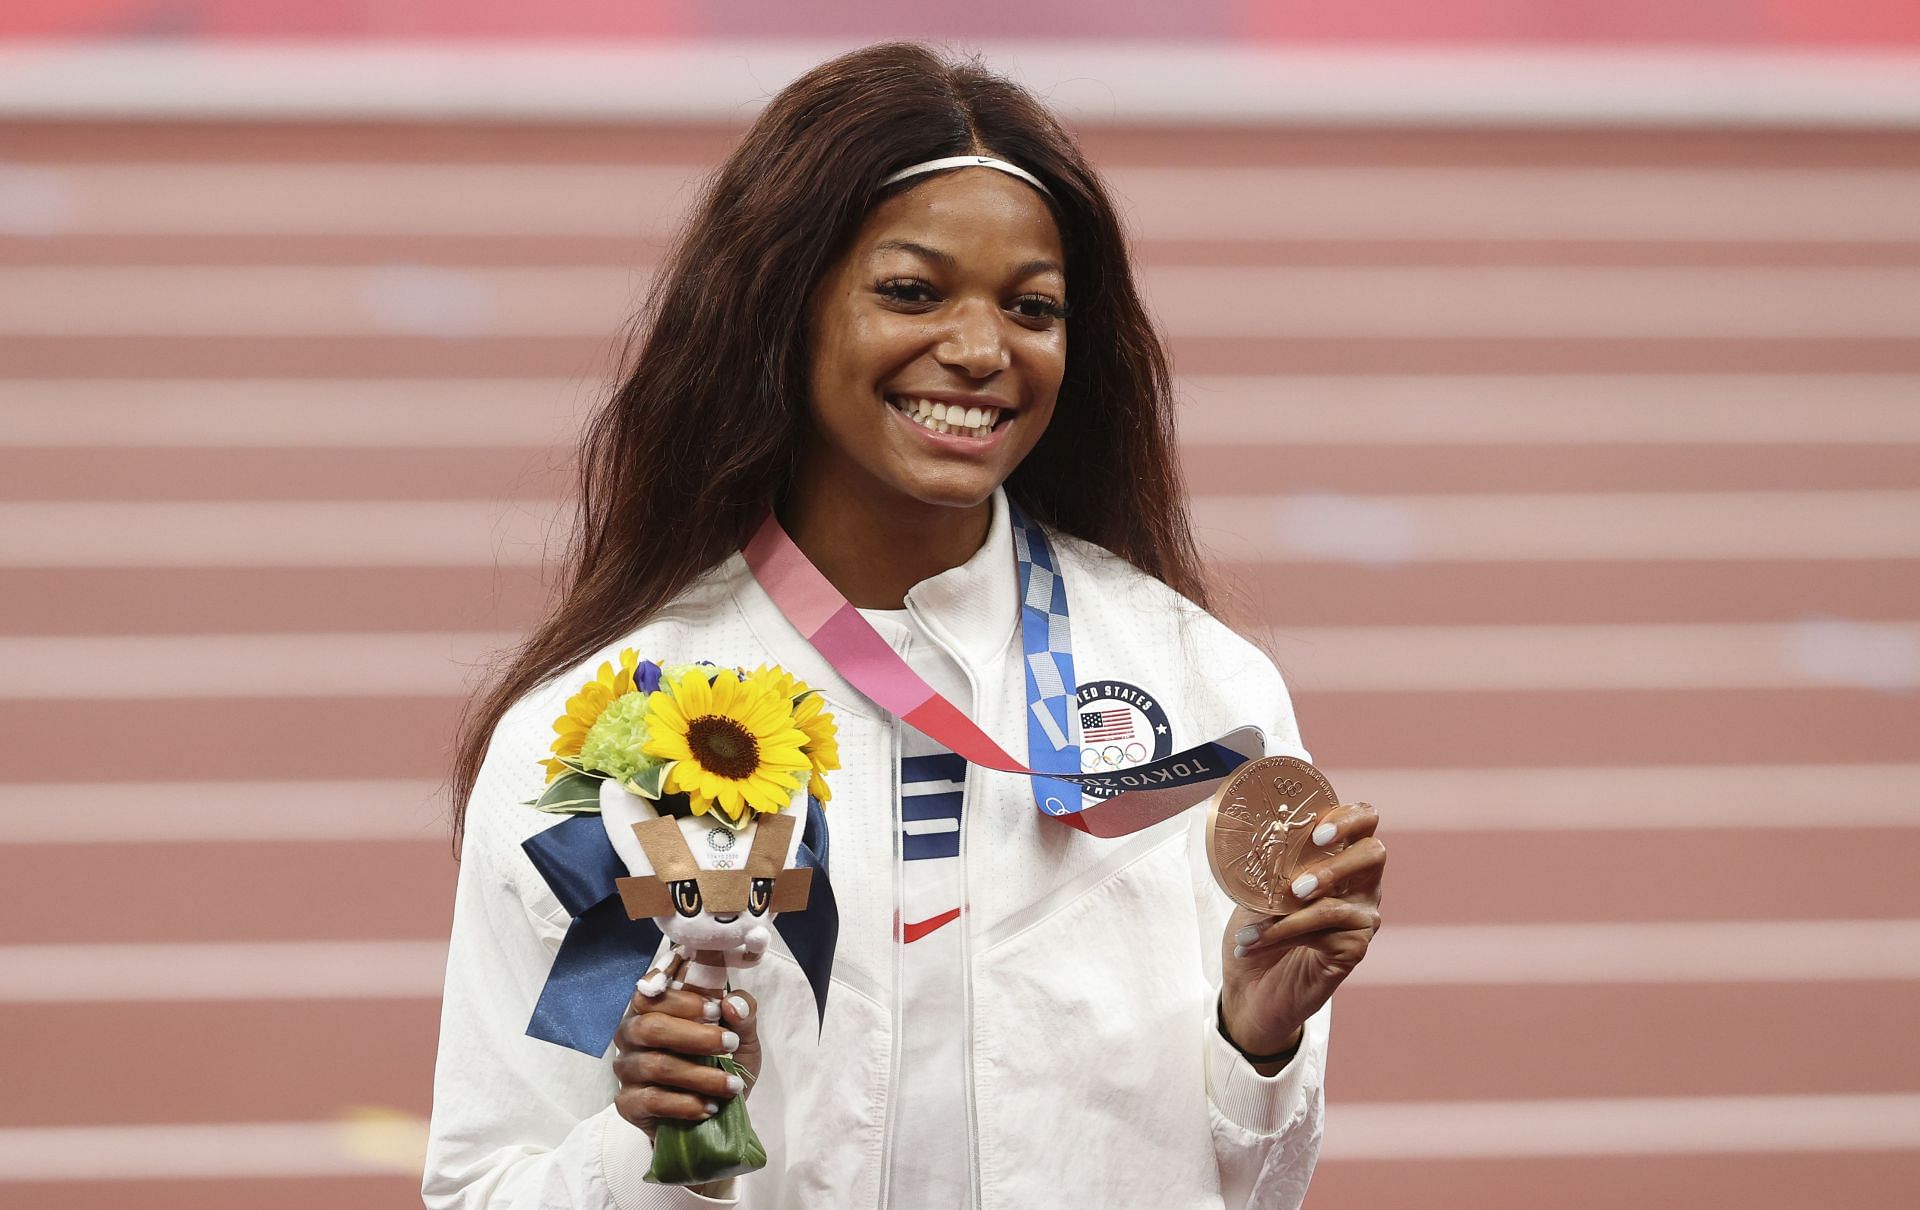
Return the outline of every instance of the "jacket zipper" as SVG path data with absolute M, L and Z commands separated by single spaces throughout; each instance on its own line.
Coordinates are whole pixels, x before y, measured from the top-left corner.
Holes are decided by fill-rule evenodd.
M 975 1210 L 980 1210 L 982 1198 L 979 1182 L 980 1168 L 980 1133 L 976 1083 L 975 1026 L 972 939 L 972 915 L 968 858 L 972 811 L 967 808 L 978 800 L 972 792 L 977 773 L 969 762 L 964 775 L 959 851 L 960 915 L 956 922 L 961 928 L 963 987 L 963 1032 L 966 1073 L 965 1092 L 967 1123 L 969 1205 Z M 972 669 L 962 657 L 950 653 L 966 677 L 976 715 L 981 695 Z
M 894 935 L 891 939 L 890 1055 L 883 1115 L 882 1158 L 878 1210 L 891 1206 L 890 1188 L 893 1169 L 893 1133 L 897 1084 L 902 1060 L 904 949 L 901 932 L 904 897 L 904 869 L 900 758 L 903 725 L 895 716 L 891 721 L 893 744 L 888 756 L 892 827 L 892 852 L 893 896 L 895 908 Z
M 979 1120 L 976 1085 L 977 1079 L 972 946 L 972 913 L 968 867 L 968 844 L 972 811 L 967 808 L 976 801 L 972 791 L 977 772 L 969 762 L 963 778 L 959 854 L 960 913 L 955 923 L 960 930 L 963 983 L 963 1015 L 962 1032 L 966 1070 L 965 1095 L 967 1125 L 968 1205 L 974 1210 L 981 1209 Z M 976 715 L 980 698 L 979 684 L 967 660 L 935 637 L 935 632 L 922 621 L 911 597 L 903 603 L 922 631 L 943 648 L 966 678 Z M 896 753 L 899 747 L 901 723 L 895 719 Z M 896 887 L 896 902 L 903 902 L 903 887 Z M 896 967 L 896 1002 L 898 997 L 899 974 Z M 898 762 L 896 758 L 896 791 L 898 780 Z
M 957 923 L 961 928 L 963 986 L 963 1034 L 967 1077 L 965 1085 L 967 1121 L 969 1205 L 980 1210 L 982 1199 L 979 1184 L 979 1124 L 976 1087 L 977 1075 L 975 1052 L 973 964 L 971 945 L 972 916 L 967 868 L 968 835 L 971 812 L 965 808 L 972 796 L 975 773 L 970 764 L 964 779 L 959 860 L 960 864 L 961 909 Z

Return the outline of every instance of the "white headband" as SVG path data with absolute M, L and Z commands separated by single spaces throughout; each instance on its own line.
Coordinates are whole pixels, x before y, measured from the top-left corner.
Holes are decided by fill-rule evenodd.
M 973 155 L 962 155 L 927 161 L 910 166 L 894 173 L 880 183 L 881 188 L 917 175 L 954 168 L 978 166 L 991 168 L 1016 177 L 1031 185 L 1047 197 L 1052 198 L 1050 191 L 1036 177 L 1016 165 L 990 157 Z

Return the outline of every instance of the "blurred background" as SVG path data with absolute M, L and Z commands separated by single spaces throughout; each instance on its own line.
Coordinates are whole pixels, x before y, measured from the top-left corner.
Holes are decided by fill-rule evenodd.
M 542 608 L 576 425 L 603 395 L 624 324 L 691 192 L 773 90 L 834 51 L 901 34 L 973 48 L 1053 99 L 1125 202 L 1148 291 L 1177 358 L 1186 458 L 1206 539 L 1290 678 L 1307 743 L 1345 798 L 1380 804 L 1394 852 L 1386 931 L 1337 1003 L 1326 1147 L 1309 1204 L 1328 1207 L 1915 1206 L 1920 1196 L 1920 11 L 1907 0 L 1457 0 L 988 4 L 568 1 L 11 0 L 0 17 L 0 927 L 0 1207 L 415 1206 L 455 863 L 438 788 L 462 694 Z

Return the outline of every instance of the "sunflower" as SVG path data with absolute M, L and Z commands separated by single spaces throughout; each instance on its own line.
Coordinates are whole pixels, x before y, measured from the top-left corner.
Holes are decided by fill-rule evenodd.
M 820 693 L 778 666 L 768 667 L 763 665 L 752 675 L 757 678 L 764 677 L 785 697 L 794 703 L 794 721 L 806 737 L 804 749 L 810 764 L 808 788 L 813 797 L 824 803 L 832 798 L 824 774 L 840 768 L 837 744 L 837 726 L 832 715 L 824 710 L 824 698 Z
M 589 681 L 567 701 L 565 711 L 552 725 L 557 737 L 550 747 L 553 757 L 542 761 L 549 783 L 569 770 L 559 757 L 579 757 L 587 734 L 605 709 L 614 701 L 636 691 L 635 674 L 640 657 L 634 649 L 624 649 L 619 653 L 617 670 L 612 662 L 601 663 L 594 679 Z
M 648 698 L 646 755 L 674 761 L 665 786 L 667 792 L 687 792 L 693 813 L 704 814 L 717 805 L 724 821 L 737 826 L 752 811 L 778 811 L 787 805 L 810 764 L 802 749 L 807 737 L 795 724 L 792 705 L 769 676 L 757 673 L 742 679 L 733 670 L 696 667 L 667 682 Z

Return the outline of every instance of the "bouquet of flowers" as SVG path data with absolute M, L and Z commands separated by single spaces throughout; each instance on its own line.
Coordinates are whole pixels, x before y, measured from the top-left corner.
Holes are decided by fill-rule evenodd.
M 776 666 L 747 672 L 704 663 L 661 666 L 625 648 L 570 698 L 555 725 L 546 790 L 528 805 L 556 814 L 599 814 L 633 876 L 619 881 L 630 918 L 650 918 L 672 944 L 672 957 L 649 970 L 637 987 L 649 997 L 679 985 L 716 999 L 725 993 L 731 968 L 755 964 L 771 936 L 765 926 L 776 912 L 805 906 L 806 870 L 780 870 L 800 838 L 792 816 L 759 823 L 793 803 L 802 789 L 822 803 L 831 797 L 823 774 L 839 767 L 836 726 L 819 693 Z M 670 1184 L 699 1184 L 756 1170 L 767 1160 L 740 1095 L 704 1121 L 660 1120 L 648 1180 Z M 747 1080 L 751 1076 L 729 1055 L 699 1060 Z M 746 870 L 736 869 L 744 846 Z
M 600 811 L 600 782 L 611 779 L 630 793 L 662 805 L 661 813 L 708 816 L 738 833 L 759 812 L 778 812 L 790 803 L 803 782 L 811 796 L 824 804 L 831 796 L 824 774 L 839 768 L 836 725 L 818 692 L 777 666 L 761 666 L 750 673 L 706 663 L 667 665 L 641 660 L 633 649 L 622 649 L 617 664 L 602 662 L 596 675 L 567 700 L 565 712 L 555 721 L 545 791 L 529 804 L 550 813 L 582 814 Z

